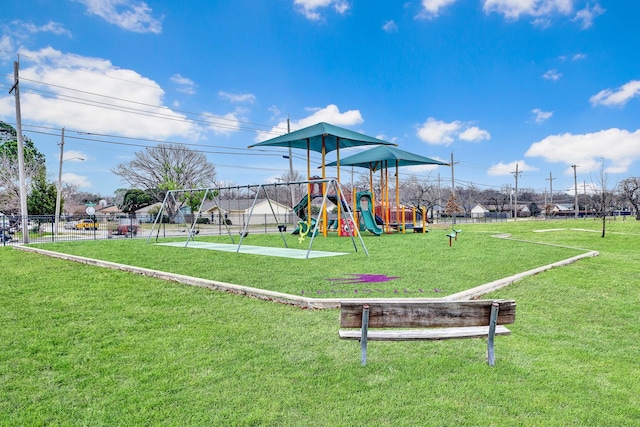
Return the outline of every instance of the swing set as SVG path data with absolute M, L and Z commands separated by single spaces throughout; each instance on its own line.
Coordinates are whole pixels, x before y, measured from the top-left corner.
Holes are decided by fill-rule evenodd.
M 322 200 L 319 212 L 314 218 L 312 214 L 311 203 L 308 204 L 308 214 L 305 221 L 298 221 L 299 244 L 303 243 L 306 237 L 310 236 L 305 258 L 309 258 L 311 254 L 314 240 L 317 234 L 321 232 L 326 236 L 328 226 L 326 215 L 329 194 L 335 195 L 342 209 L 338 209 L 338 222 L 345 224 L 357 224 L 352 210 L 349 206 L 343 187 L 336 178 L 324 178 L 311 180 L 283 183 L 272 183 L 255 185 L 193 189 L 173 190 L 168 191 L 156 216 L 146 241 L 148 244 L 155 233 L 155 241 L 160 237 L 161 220 L 169 211 L 171 206 L 181 206 L 191 198 L 193 203 L 197 200 L 199 206 L 196 212 L 192 212 L 193 219 L 189 225 L 181 209 L 175 209 L 179 222 L 185 224 L 187 235 L 184 247 L 188 247 L 190 243 L 195 241 L 198 231 L 196 227 L 206 201 L 211 200 L 218 211 L 223 212 L 219 195 L 224 191 L 243 188 L 255 190 L 252 204 L 247 218 L 239 233 L 239 240 L 234 252 L 241 252 L 244 239 L 249 235 L 251 220 L 256 205 L 262 195 L 268 204 L 275 224 L 281 224 L 267 190 L 273 186 L 277 198 L 277 190 L 279 186 L 307 186 L 307 196 L 311 201 L 311 194 L 315 186 L 321 188 Z M 358 252 L 357 236 L 362 249 L 368 258 L 369 254 L 360 233 L 354 228 L 347 235 L 351 237 L 354 252 Z M 278 225 L 277 229 L 282 241 L 282 252 L 290 249 L 285 237 L 286 226 Z M 224 226 L 232 245 L 236 245 L 229 221 L 225 220 L 221 221 Z

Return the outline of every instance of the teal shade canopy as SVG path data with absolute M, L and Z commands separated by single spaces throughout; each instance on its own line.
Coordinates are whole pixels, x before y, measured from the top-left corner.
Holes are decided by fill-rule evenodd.
M 287 147 L 303 149 L 308 149 L 317 152 L 322 152 L 323 135 L 324 137 L 325 153 L 344 148 L 368 145 L 380 145 L 389 146 L 396 145 L 386 141 L 323 122 L 249 146 L 249 148 L 260 147 Z
M 374 171 L 391 166 L 439 165 L 448 166 L 450 165 L 447 163 L 409 152 L 390 146 L 379 146 L 353 155 L 340 160 L 340 166 L 356 166 L 370 169 Z M 330 167 L 339 165 L 337 160 L 326 165 Z

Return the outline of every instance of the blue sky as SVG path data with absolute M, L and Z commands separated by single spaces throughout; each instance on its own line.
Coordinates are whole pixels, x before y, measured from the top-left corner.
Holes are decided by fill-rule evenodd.
M 603 163 L 611 185 L 629 176 L 640 176 L 640 39 L 637 28 L 640 4 L 637 0 L 444 0 L 403 1 L 329 0 L 192 0 L 188 2 L 123 0 L 23 0 L 3 5 L 0 28 L 0 119 L 15 124 L 15 99 L 8 93 L 13 83 L 13 63 L 20 57 L 22 129 L 46 156 L 50 179 L 57 180 L 60 132 L 65 127 L 64 181 L 78 185 L 80 190 L 107 195 L 127 185 L 109 170 L 157 141 L 181 142 L 204 152 L 217 169 L 217 180 L 240 185 L 271 181 L 289 171 L 283 150 L 246 149 L 249 145 L 286 132 L 286 121 L 289 117 L 292 130 L 325 121 L 390 141 L 407 151 L 447 161 L 454 155 L 456 185 L 498 189 L 507 184 L 514 186 L 516 163 L 520 174 L 519 187 L 548 191 L 551 173 L 554 192 L 574 188 L 573 164 L 582 187 L 597 183 Z M 412 174 L 450 182 L 450 167 L 401 169 L 401 178 Z M 294 150 L 294 168 L 306 175 L 305 152 Z

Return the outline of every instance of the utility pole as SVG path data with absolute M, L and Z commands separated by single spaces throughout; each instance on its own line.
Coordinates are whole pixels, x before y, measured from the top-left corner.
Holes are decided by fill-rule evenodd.
M 585 203 L 585 218 L 586 218 L 589 212 L 589 207 L 586 189 L 586 180 L 583 180 L 583 191 Z
M 579 215 L 578 195 L 577 190 L 577 179 L 576 170 L 578 166 L 578 165 L 573 164 L 575 165 L 571 165 L 574 171 L 574 194 L 575 198 L 574 203 L 575 218 L 577 219 Z
M 518 184 L 519 174 L 522 172 L 519 172 L 519 165 L 520 164 L 516 163 L 516 168 L 515 172 L 510 172 L 515 175 L 515 194 L 514 215 L 514 221 L 518 220 L 517 219 L 518 209 Z
M 19 61 L 14 61 L 14 84 L 9 93 L 14 92 L 15 98 L 16 120 L 16 127 L 18 150 L 19 182 L 20 192 L 21 219 L 23 243 L 28 245 L 29 241 L 28 216 L 27 202 L 26 181 L 24 158 L 24 145 L 21 122 L 21 115 L 19 89 Z
M 550 171 L 549 176 L 550 177 L 546 180 L 549 180 L 550 184 L 550 205 L 553 205 L 553 197 L 552 182 L 557 178 L 553 178 L 552 175 L 552 174 Z
M 293 169 L 292 152 L 292 148 L 290 144 L 289 149 L 289 181 L 290 183 L 293 179 Z M 293 208 L 295 205 L 295 198 L 293 186 L 289 185 L 290 189 L 291 201 L 291 207 Z M 290 120 L 288 116 L 287 121 L 287 132 L 290 133 Z
M 441 209 L 442 205 L 441 194 L 441 180 L 440 173 L 438 173 L 438 182 L 437 186 L 438 202 L 439 209 Z
M 450 160 L 451 167 L 451 171 L 452 191 L 452 199 L 451 197 L 452 202 L 456 203 L 455 200 L 455 189 L 454 168 L 454 164 L 455 166 L 453 151 L 451 154 L 451 162 Z M 457 212 L 453 212 L 452 221 L 452 225 L 456 225 L 456 216 Z
M 64 137 L 65 129 L 63 128 L 62 130 L 60 146 L 59 172 L 58 176 L 56 202 L 54 216 L 54 229 L 53 231 L 54 237 L 58 235 L 58 230 L 60 214 L 61 203 L 62 181 L 62 170 L 64 147 Z

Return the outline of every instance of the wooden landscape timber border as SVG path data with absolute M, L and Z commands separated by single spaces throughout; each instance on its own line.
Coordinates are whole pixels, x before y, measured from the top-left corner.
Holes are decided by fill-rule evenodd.
M 294 305 L 304 308 L 322 309 L 329 308 L 339 308 L 344 298 L 311 298 L 233 284 L 144 268 L 61 253 L 18 244 L 13 246 L 14 249 L 48 256 L 89 265 L 132 273 L 188 285 L 253 297 L 259 299 Z M 421 302 L 439 300 L 453 301 L 473 299 L 509 285 L 526 277 L 541 273 L 550 269 L 571 264 L 583 258 L 594 257 L 600 254 L 596 251 L 588 251 L 586 253 L 491 282 L 460 292 L 440 298 L 367 298 L 367 301 L 408 301 Z

